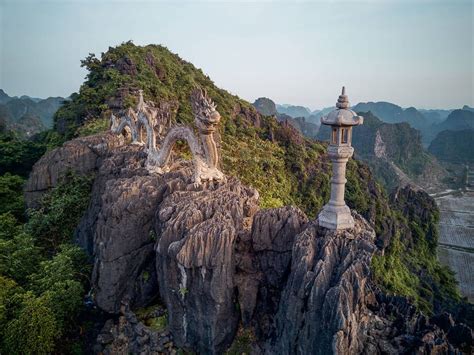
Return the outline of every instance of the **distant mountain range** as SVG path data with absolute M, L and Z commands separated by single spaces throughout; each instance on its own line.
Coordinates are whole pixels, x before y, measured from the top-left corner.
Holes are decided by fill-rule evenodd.
M 294 118 L 299 117 L 305 117 L 305 118 L 311 115 L 312 113 L 310 109 L 306 107 L 300 106 L 290 105 L 286 104 L 282 105 L 276 104 L 276 108 L 279 113 L 285 114 L 289 116 Z
M 260 97 L 252 104 L 260 114 L 268 116 L 274 116 L 281 122 L 285 122 L 291 125 L 306 136 L 310 138 L 316 138 L 320 124 L 316 124 L 310 120 L 311 114 L 310 110 L 301 106 L 281 105 L 276 105 L 270 98 Z M 297 113 L 302 113 L 307 116 L 298 116 Z M 293 113 L 294 117 L 287 113 Z
M 4 129 L 15 131 L 26 137 L 29 137 L 53 126 L 53 116 L 66 99 L 61 97 L 50 97 L 46 99 L 32 98 L 25 95 L 18 97 L 11 97 L 0 88 L 0 126 Z
M 444 130 L 452 130 L 471 129 L 473 124 L 472 113 L 474 109 L 466 105 L 461 109 L 457 110 L 445 109 L 418 109 L 414 107 L 405 108 L 389 102 L 361 102 L 351 108 L 357 112 L 370 112 L 382 121 L 386 123 L 399 123 L 406 122 L 412 127 L 420 131 L 423 145 L 427 148 L 433 139 Z M 308 108 L 301 106 L 289 105 L 287 104 L 283 105 L 275 104 L 276 113 L 291 116 L 292 118 L 303 117 L 309 122 L 313 123 L 319 126 L 321 117 L 333 110 L 334 106 L 325 108 L 311 112 Z

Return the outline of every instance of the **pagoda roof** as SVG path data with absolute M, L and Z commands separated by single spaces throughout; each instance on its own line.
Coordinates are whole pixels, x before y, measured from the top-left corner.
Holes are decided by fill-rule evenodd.
M 326 125 L 337 126 L 352 126 L 359 125 L 363 124 L 363 117 L 358 115 L 350 109 L 350 104 L 348 100 L 348 96 L 345 93 L 345 87 L 343 87 L 341 95 L 340 95 L 336 104 L 336 109 L 331 112 L 325 116 L 321 117 L 321 123 Z

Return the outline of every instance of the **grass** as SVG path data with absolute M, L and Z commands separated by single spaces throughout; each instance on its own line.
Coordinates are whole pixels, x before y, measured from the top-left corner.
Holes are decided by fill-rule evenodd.
M 255 336 L 251 329 L 245 329 L 240 327 L 236 336 L 233 342 L 230 347 L 225 354 L 228 355 L 239 355 L 250 354 L 252 349 L 252 344 L 255 340 Z

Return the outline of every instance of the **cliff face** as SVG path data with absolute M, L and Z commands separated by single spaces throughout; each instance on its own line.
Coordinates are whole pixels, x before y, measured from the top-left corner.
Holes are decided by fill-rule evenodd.
M 144 168 L 146 156 L 141 147 L 123 145 L 121 138 L 107 134 L 76 139 L 47 154 L 35 165 L 26 190 L 27 201 L 32 205 L 41 192 L 54 185 L 58 175 L 71 168 L 80 174 L 93 174 L 95 178 L 91 203 L 76 231 L 76 239 L 88 252 L 94 265 L 91 282 L 92 294 L 96 305 L 111 316 L 98 339 L 94 351 L 103 353 L 171 351 L 173 346 L 203 353 L 222 353 L 232 344 L 240 325 L 256 334 L 251 346 L 256 353 L 352 353 L 370 349 L 372 353 L 396 353 L 429 344 L 444 344 L 444 349 L 453 349 L 444 330 L 426 320 L 417 328 L 399 326 L 391 319 L 404 316 L 383 293 L 373 291 L 370 268 L 371 256 L 377 252 L 375 232 L 364 218 L 355 213 L 356 225 L 354 230 L 335 233 L 319 227 L 316 220 L 309 222 L 305 214 L 294 206 L 260 210 L 258 192 L 233 177 L 224 182 L 195 187 L 192 183 L 190 162 L 174 157 L 172 171 L 162 176 L 150 175 Z M 167 332 L 149 329 L 134 315 L 134 311 L 157 300 L 167 311 Z M 393 333 L 414 340 L 410 343 L 395 341 Z M 411 322 L 417 319 L 418 313 L 410 311 Z M 122 314 L 117 324 L 112 314 Z M 430 328 L 431 334 L 424 338 Z

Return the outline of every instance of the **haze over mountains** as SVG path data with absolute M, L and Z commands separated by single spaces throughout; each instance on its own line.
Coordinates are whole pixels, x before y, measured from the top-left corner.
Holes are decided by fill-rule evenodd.
M 50 97 L 46 99 L 34 98 L 24 95 L 20 97 L 11 97 L 0 88 L 0 127 L 17 132 L 26 137 L 30 137 L 53 126 L 53 116 L 66 99 L 61 97 Z
M 461 172 L 465 163 L 472 163 L 474 159 L 474 109 L 466 105 L 461 109 L 451 110 L 404 108 L 390 102 L 361 102 L 351 108 L 365 117 L 364 125 L 354 130 L 354 146 L 358 156 L 369 164 L 379 179 L 389 189 L 408 183 L 418 185 L 429 191 L 441 190 L 460 178 L 455 176 Z M 331 107 L 311 112 L 307 107 L 286 104 L 280 105 L 267 98 L 258 98 L 253 105 L 261 114 L 276 116 L 279 121 L 286 121 L 308 137 L 328 141 L 329 129 L 325 126 L 320 127 L 320 118 L 335 108 Z

